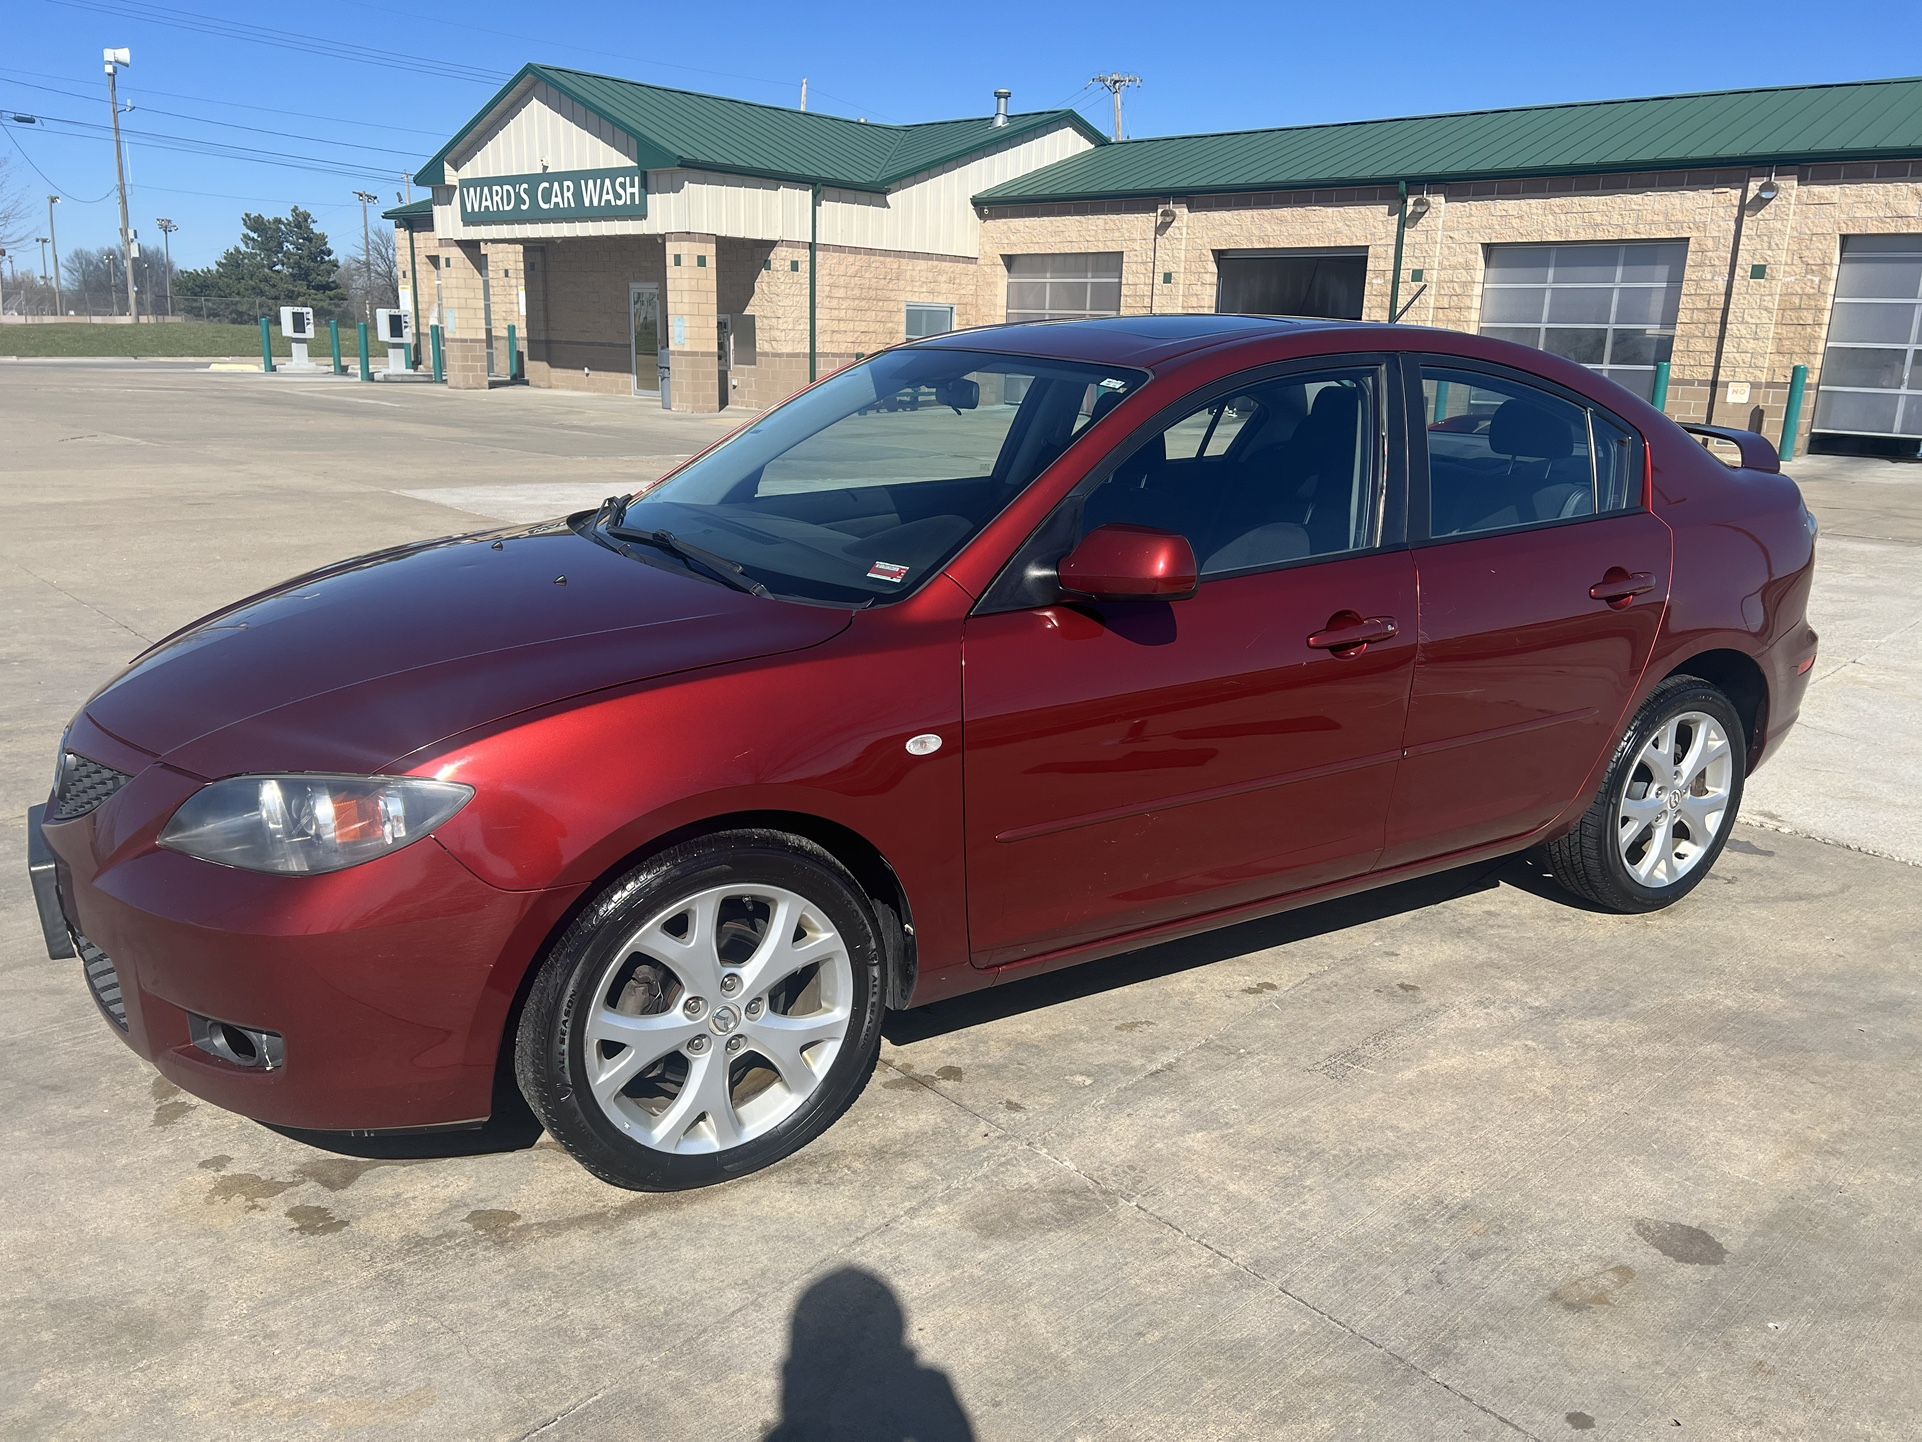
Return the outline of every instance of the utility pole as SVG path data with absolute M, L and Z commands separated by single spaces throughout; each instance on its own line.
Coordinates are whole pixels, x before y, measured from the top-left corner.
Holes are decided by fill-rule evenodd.
M 371 250 L 368 207 L 379 200 L 377 194 L 356 190 L 355 195 L 361 204 L 363 215 L 363 249 L 361 259 L 361 281 L 363 293 L 364 321 L 372 325 L 372 287 Z
M 40 283 L 44 286 L 47 282 L 47 238 L 43 235 L 36 235 L 33 239 L 33 243 L 40 247 Z
M 173 275 L 170 256 L 170 236 L 180 227 L 169 218 L 159 218 L 156 223 L 163 235 L 163 247 L 164 269 L 167 286 L 166 313 L 170 319 L 174 314 L 172 290 Z
M 1133 74 L 1111 73 L 1093 77 L 1090 83 L 1101 86 L 1111 92 L 1113 100 L 1113 139 L 1120 142 L 1124 137 L 1122 92 L 1127 88 L 1141 86 L 1141 77 Z
M 808 108 L 808 77 L 804 76 L 801 80 L 800 93 L 800 110 L 805 113 Z
M 403 173 L 403 180 L 406 188 L 404 203 L 412 203 L 412 189 L 413 173 Z
M 8 258 L 8 253 L 5 247 L 0 247 L 0 315 L 5 314 L 4 295 L 4 275 L 3 271 L 4 265 Z
M 48 200 L 49 232 L 48 243 L 51 243 L 53 260 L 52 281 L 56 296 L 56 315 L 64 314 L 64 305 L 61 287 L 60 266 L 57 241 L 57 230 L 55 226 L 54 209 L 61 198 L 57 195 L 49 195 Z M 45 283 L 45 254 L 43 250 L 43 283 Z
M 127 48 L 103 49 L 104 69 L 108 79 L 118 187 L 121 235 L 128 313 L 131 323 L 139 323 L 139 312 L 133 267 L 136 245 L 130 225 L 124 157 L 120 126 L 121 111 L 117 98 L 117 67 L 131 65 L 130 52 Z

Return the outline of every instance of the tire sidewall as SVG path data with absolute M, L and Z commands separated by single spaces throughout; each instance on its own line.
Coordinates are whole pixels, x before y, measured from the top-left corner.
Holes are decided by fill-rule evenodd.
M 1709 874 L 1732 833 L 1744 793 L 1747 765 L 1747 741 L 1741 718 L 1721 690 L 1691 677 L 1659 689 L 1643 706 L 1612 759 L 1602 796 L 1608 823 L 1604 860 L 1613 882 L 1633 910 L 1654 910 L 1671 904 L 1691 892 Z M 1721 724 L 1732 748 L 1732 777 L 1727 811 L 1706 853 L 1682 878 L 1663 887 L 1648 887 L 1630 872 L 1616 839 L 1621 798 L 1642 751 L 1655 731 L 1671 717 L 1690 711 L 1709 713 Z
M 637 1190 L 674 1190 L 717 1182 L 761 1169 L 800 1149 L 837 1119 L 866 1083 L 878 1056 L 881 1017 L 880 946 L 872 912 L 849 876 L 825 854 L 789 837 L 716 837 L 670 851 L 616 881 L 564 935 L 547 962 L 523 1020 L 522 1065 L 540 1068 L 541 1078 L 523 1077 L 523 1089 L 542 1120 L 569 1151 L 603 1179 Z M 620 1128 L 592 1097 L 579 1022 L 596 1000 L 600 981 L 625 939 L 670 905 L 707 888 L 733 884 L 782 886 L 820 907 L 847 945 L 855 994 L 848 1032 L 829 1070 L 805 1102 L 771 1131 L 722 1153 L 679 1155 L 651 1149 Z

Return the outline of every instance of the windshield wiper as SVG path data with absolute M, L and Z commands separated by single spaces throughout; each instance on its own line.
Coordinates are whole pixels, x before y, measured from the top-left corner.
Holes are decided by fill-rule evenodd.
M 641 542 L 653 545 L 672 554 L 687 564 L 736 589 L 752 595 L 764 597 L 770 594 L 766 586 L 747 577 L 742 566 L 728 558 L 682 540 L 666 529 L 640 530 L 624 529 L 616 522 L 606 526 L 607 534 L 619 540 Z
M 607 496 L 600 504 L 588 521 L 589 527 L 596 527 L 604 524 L 611 527 L 620 525 L 631 497 L 618 493 Z

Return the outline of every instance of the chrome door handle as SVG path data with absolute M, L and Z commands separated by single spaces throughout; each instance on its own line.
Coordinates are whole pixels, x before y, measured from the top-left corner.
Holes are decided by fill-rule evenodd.
M 1602 580 L 1588 587 L 1590 597 L 1618 608 L 1626 605 L 1636 597 L 1653 591 L 1657 585 L 1652 573 L 1642 572 L 1630 573 L 1618 567 L 1612 567 Z

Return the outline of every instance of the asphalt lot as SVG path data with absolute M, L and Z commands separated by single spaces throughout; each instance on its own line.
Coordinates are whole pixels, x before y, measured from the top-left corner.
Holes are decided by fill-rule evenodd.
M 482 1154 L 349 1156 L 299 1143 L 179 1094 L 118 1043 L 70 964 L 45 960 L 21 862 L 0 868 L 0 1196 L 0 1427 L 8 1436 L 757 1437 L 860 1437 L 906 1412 L 899 1436 L 1089 1437 L 1911 1436 L 1922 1430 L 1922 1125 L 1922 1024 L 1922 467 L 1822 460 L 1794 467 L 1824 525 L 1815 618 L 1824 646 L 1802 725 L 1749 790 L 1748 817 L 1710 881 L 1673 911 L 1629 920 L 1580 911 L 1516 864 L 1472 868 L 895 1018 L 876 1082 L 830 1134 L 769 1174 L 702 1193 L 636 1197 L 597 1184 L 550 1144 L 503 1130 Z M 1 845 L 24 856 L 23 810 L 43 796 L 60 726 L 99 681 L 148 641 L 237 594 L 374 545 L 574 508 L 662 469 L 727 428 L 612 400 L 226 375 L 154 363 L 67 365 L 0 362 Z

